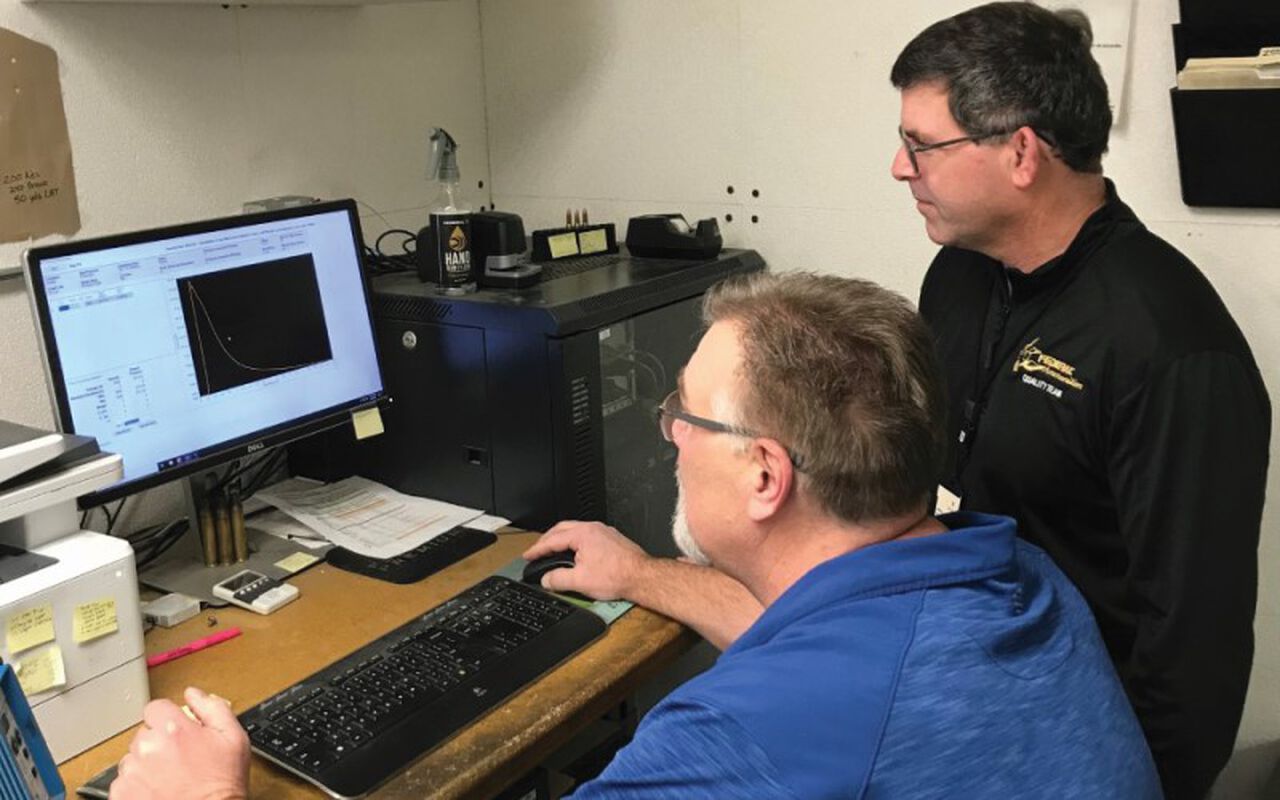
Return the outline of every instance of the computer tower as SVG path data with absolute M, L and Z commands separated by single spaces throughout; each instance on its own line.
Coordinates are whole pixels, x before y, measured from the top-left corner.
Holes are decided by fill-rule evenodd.
M 521 290 L 485 290 L 461 297 L 445 296 L 408 274 L 381 276 L 371 282 L 375 326 L 390 403 L 384 412 L 385 434 L 356 444 L 348 431 L 299 446 L 291 456 L 295 471 L 330 480 L 355 471 L 404 492 L 483 509 L 536 531 L 563 519 L 605 520 L 654 553 L 674 554 L 669 533 L 675 498 L 673 446 L 661 440 L 654 408 L 672 390 L 701 333 L 700 298 L 710 286 L 727 276 L 764 269 L 763 259 L 751 250 L 726 250 L 714 259 L 702 261 L 596 256 L 548 265 L 541 284 Z

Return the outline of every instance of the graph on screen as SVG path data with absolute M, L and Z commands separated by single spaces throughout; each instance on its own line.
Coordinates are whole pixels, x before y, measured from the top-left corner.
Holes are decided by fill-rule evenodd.
M 327 361 L 333 357 L 313 258 L 309 254 L 243 266 L 179 279 L 178 289 L 200 396 L 205 396 Z

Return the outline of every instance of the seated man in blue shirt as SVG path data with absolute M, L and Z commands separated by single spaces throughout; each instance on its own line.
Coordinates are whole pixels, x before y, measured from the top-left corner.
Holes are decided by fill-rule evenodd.
M 944 402 L 930 335 L 907 301 L 872 284 L 828 275 L 760 275 L 723 284 L 708 294 L 703 313 L 709 328 L 659 414 L 663 434 L 677 445 L 680 504 L 672 531 L 686 555 L 738 581 L 765 610 L 707 672 L 680 687 L 648 714 L 632 741 L 597 779 L 579 788 L 578 798 L 743 797 L 1010 797 L 1157 798 L 1161 790 L 1149 752 L 1082 597 L 1042 551 L 1017 539 L 1012 520 L 966 513 L 935 519 L 927 512 L 942 460 Z M 204 727 L 183 718 L 167 701 L 154 702 L 111 791 L 117 800 L 156 796 L 244 797 L 248 745 L 229 710 L 193 694 Z M 587 584 L 602 566 L 593 554 L 612 552 L 640 575 L 647 557 L 633 550 L 592 547 L 603 531 L 569 523 L 549 532 L 528 555 L 569 547 L 578 550 L 578 566 L 546 575 L 549 586 L 572 577 Z

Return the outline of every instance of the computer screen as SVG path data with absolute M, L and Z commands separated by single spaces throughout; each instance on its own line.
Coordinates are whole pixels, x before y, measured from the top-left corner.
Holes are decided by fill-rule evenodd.
M 354 202 L 345 200 L 32 249 L 26 254 L 27 277 L 60 429 L 97 438 L 101 449 L 123 455 L 124 479 L 80 501 L 87 507 L 228 461 L 336 424 L 354 410 L 375 404 L 384 394 L 360 256 L 361 237 Z

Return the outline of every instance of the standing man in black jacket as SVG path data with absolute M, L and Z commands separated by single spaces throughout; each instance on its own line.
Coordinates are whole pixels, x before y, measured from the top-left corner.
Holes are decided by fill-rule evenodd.
M 1252 664 L 1258 540 L 1270 439 L 1270 404 L 1248 344 L 1210 284 L 1189 260 L 1145 228 L 1101 173 L 1111 122 L 1106 86 L 1091 54 L 1087 20 L 1077 12 L 1056 14 L 1027 3 L 992 3 L 931 25 L 906 46 L 892 69 L 891 81 L 901 92 L 901 145 L 892 174 L 910 188 L 931 239 L 942 246 L 924 281 L 919 308 L 935 332 L 948 385 L 952 453 L 938 504 L 1012 515 L 1024 536 L 1047 550 L 1087 597 L 1154 754 L 1168 798 L 1202 798 L 1231 754 Z

